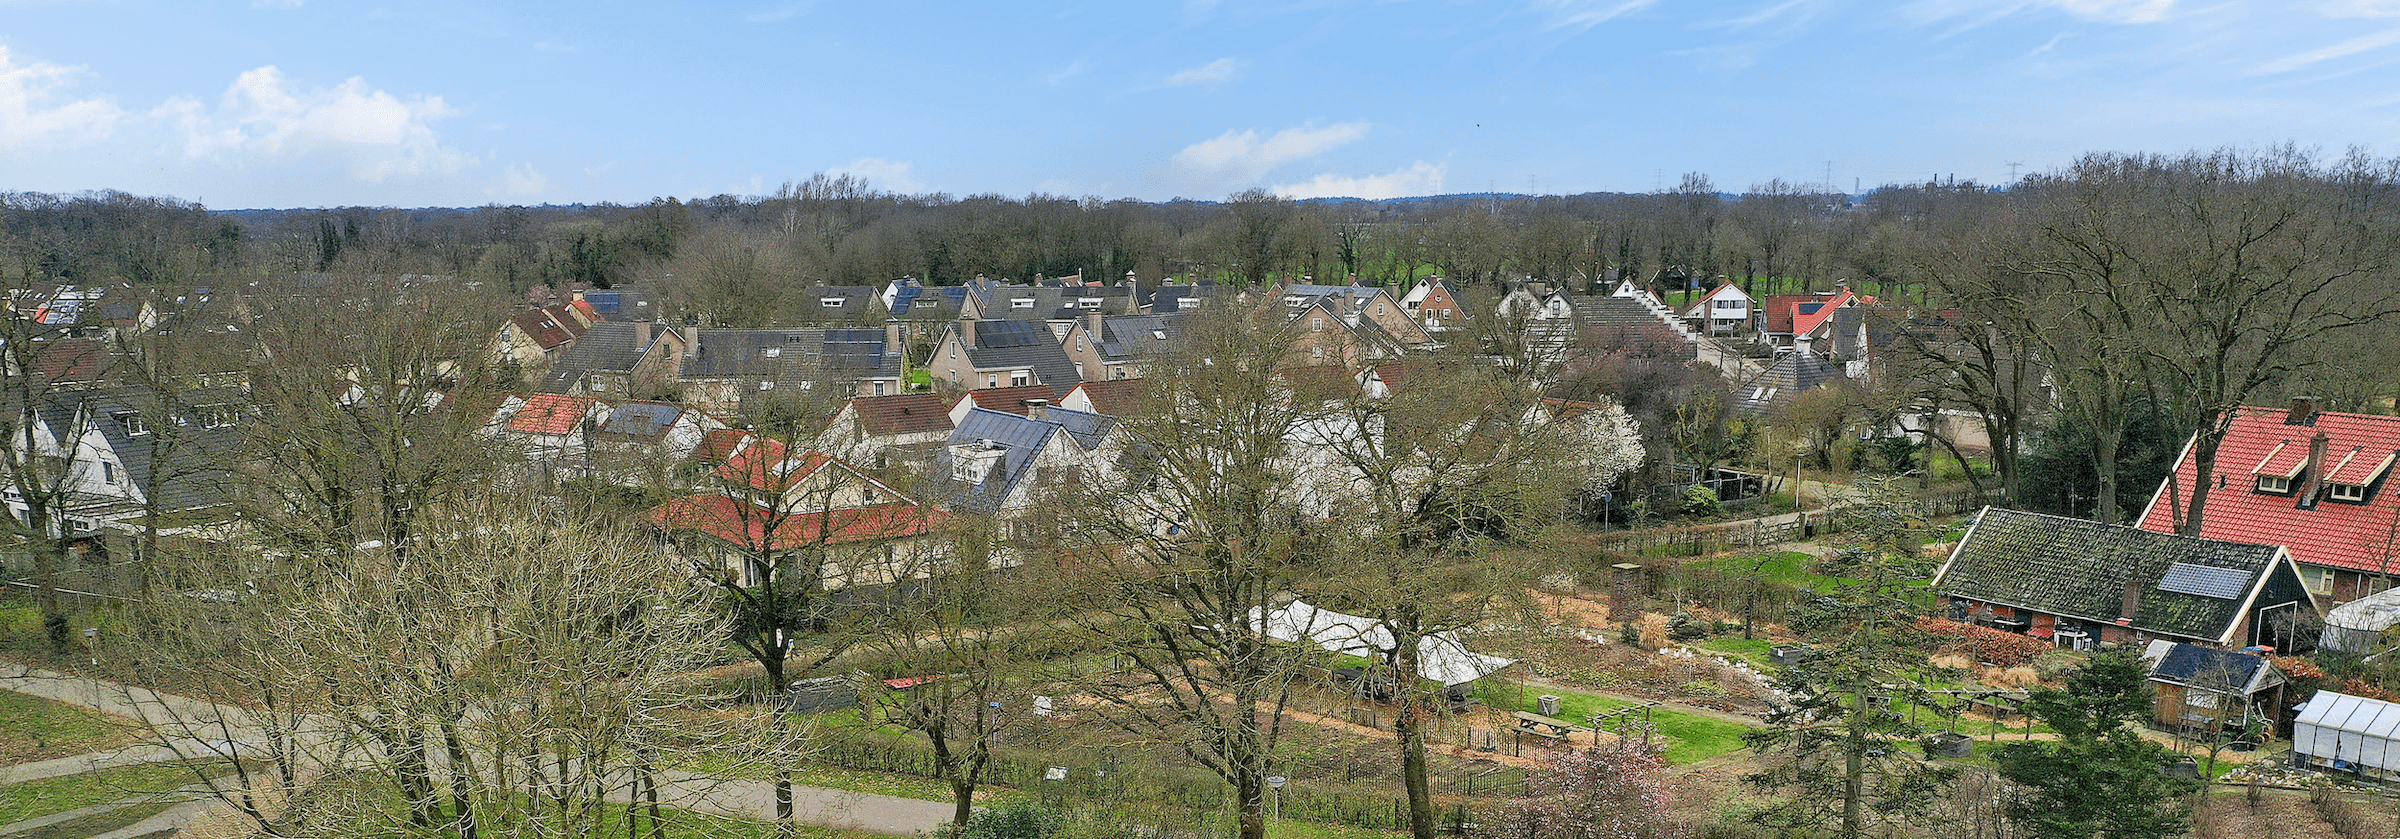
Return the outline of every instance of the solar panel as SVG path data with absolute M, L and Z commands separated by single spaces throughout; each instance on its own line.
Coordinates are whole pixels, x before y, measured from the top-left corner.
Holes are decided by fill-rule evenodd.
M 2246 593 L 2250 582 L 2250 575 L 2240 570 L 2210 567 L 2183 563 L 2171 563 L 2157 586 L 2162 591 L 2231 600 L 2238 599 Z

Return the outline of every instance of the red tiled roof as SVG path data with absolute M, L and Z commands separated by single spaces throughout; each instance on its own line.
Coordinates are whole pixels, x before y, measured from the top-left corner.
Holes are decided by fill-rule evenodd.
M 782 551 L 806 546 L 842 544 L 921 535 L 946 525 L 950 516 L 940 510 L 905 501 L 833 510 L 778 514 L 766 508 L 723 495 L 700 494 L 669 501 L 648 513 L 653 524 L 661 529 L 695 531 L 748 550 Z
M 2313 425 L 2287 425 L 2288 409 L 2244 407 L 2237 410 L 2219 450 L 2199 536 L 2219 540 L 2284 546 L 2301 563 L 2365 571 L 2381 571 L 2388 555 L 2400 569 L 2400 540 L 2395 539 L 2395 522 L 2400 520 L 2400 488 L 2387 479 L 2371 489 L 2364 503 L 2351 503 L 2320 497 L 2313 509 L 2298 509 L 2304 475 L 2295 481 L 2293 494 L 2274 494 L 2257 491 L 2258 474 L 2287 475 L 2306 458 L 2313 437 L 2320 432 L 2327 436 L 2326 458 L 2335 478 L 2349 483 L 2373 478 L 2369 473 L 2400 452 L 2400 418 L 2328 412 L 2318 412 Z M 2163 487 L 2139 523 L 2144 530 L 2173 533 L 2175 510 L 2183 506 L 2194 484 L 2196 466 L 2187 451 L 2177 465 L 2174 482 Z
M 1802 304 L 1828 302 L 1835 298 L 1835 293 L 1811 293 L 1791 295 L 1776 295 L 1766 298 L 1764 305 L 1767 317 L 1767 332 L 1780 334 L 1796 334 L 1794 328 L 1799 308 Z M 1823 307 L 1819 307 L 1817 311 L 1824 311 Z
M 1022 415 L 1029 413 L 1024 400 L 1035 399 L 1054 401 L 1058 394 L 1055 388 L 1047 385 L 1030 385 L 1021 387 L 1009 387 L 978 389 L 969 391 L 964 398 L 972 398 L 976 407 Z
M 1804 314 L 1798 312 L 1795 306 L 1792 329 L 1794 335 L 1805 335 L 1813 332 L 1820 326 L 1831 320 L 1835 312 L 1846 303 L 1853 299 L 1853 295 L 1845 288 L 1811 312 Z
M 522 312 L 512 317 L 511 321 L 539 347 L 544 350 L 550 350 L 572 341 L 586 331 L 585 322 L 566 312 L 566 306 L 550 306 Z M 574 305 L 587 306 L 580 301 Z
M 587 323 L 605 320 L 587 300 L 578 299 L 573 301 L 570 305 L 583 315 L 583 320 Z
M 692 459 L 705 464 L 724 464 L 753 439 L 754 435 L 741 429 L 722 428 L 709 430 L 705 433 L 701 442 L 692 455 Z
M 87 382 L 97 380 L 110 359 L 106 347 L 101 341 L 90 339 L 60 339 L 33 345 L 31 352 L 35 375 L 46 382 Z
M 1143 378 L 1082 382 L 1075 389 L 1082 391 L 1090 402 L 1095 412 L 1106 415 L 1121 417 L 1136 415 L 1142 413 L 1149 398 L 1150 384 Z
M 854 398 L 851 403 L 861 427 L 872 434 L 902 434 L 946 430 L 952 427 L 946 403 L 939 395 L 927 393 Z
M 512 431 L 533 434 L 565 434 L 571 432 L 596 404 L 596 399 L 558 394 L 538 394 L 528 398 L 525 405 L 512 415 L 506 428 Z

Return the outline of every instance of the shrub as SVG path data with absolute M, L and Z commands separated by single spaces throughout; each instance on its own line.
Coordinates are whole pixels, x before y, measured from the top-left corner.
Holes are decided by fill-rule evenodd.
M 1679 512 L 1685 516 L 1709 517 L 1718 515 L 1723 511 L 1719 496 L 1713 489 L 1706 486 L 1695 485 L 1686 489 L 1682 495 Z
M 2056 650 L 2039 655 L 2034 664 L 2036 671 L 2043 681 L 2056 681 L 2064 678 L 2068 672 L 2082 665 L 2087 657 L 2068 650 Z
M 1916 628 L 1940 639 L 1944 648 L 1979 661 L 2007 667 L 2029 665 L 2043 655 L 2057 648 L 2048 640 L 1940 618 L 1925 617 L 1918 620 Z
M 1048 839 L 1058 833 L 1066 821 L 1063 815 L 1035 804 L 1015 804 L 994 808 L 975 810 L 955 835 L 960 839 Z

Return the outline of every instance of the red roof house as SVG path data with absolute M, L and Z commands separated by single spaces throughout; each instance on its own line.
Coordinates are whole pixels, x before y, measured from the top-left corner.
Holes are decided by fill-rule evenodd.
M 561 435 L 570 434 L 598 403 L 594 398 L 552 394 L 537 394 L 530 397 L 510 418 L 506 426 L 508 430 L 524 434 Z
M 2233 410 L 2215 461 L 2198 535 L 2205 538 L 2288 547 L 2311 592 L 2341 603 L 2382 589 L 2385 574 L 2400 574 L 2400 494 L 2387 485 L 2396 459 L 2400 459 L 2400 418 L 2315 410 L 2315 401 L 2303 399 L 2284 409 L 2247 406 Z M 2138 521 L 2143 530 L 2175 533 L 2178 512 L 2185 509 L 2199 477 L 2188 442 L 2171 479 L 2162 484 Z

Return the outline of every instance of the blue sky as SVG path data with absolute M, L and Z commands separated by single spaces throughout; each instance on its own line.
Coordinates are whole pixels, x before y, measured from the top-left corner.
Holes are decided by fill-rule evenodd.
M 2400 153 L 2400 0 L 1760 0 L 1483 0 L 942 3 L 773 0 L 716 3 L 522 2 L 0 0 L 0 191 L 116 189 L 202 201 L 213 208 L 579 202 L 764 193 L 818 171 L 847 171 L 895 191 L 1211 199 L 1259 185 L 1297 196 L 1652 190 L 1697 170 L 1732 192 L 1772 178 L 1849 187 L 1948 175 L 1991 181 L 2060 165 L 2086 150 L 2155 151 L 2293 142 L 2335 154 L 2357 145 L 2384 157 Z

